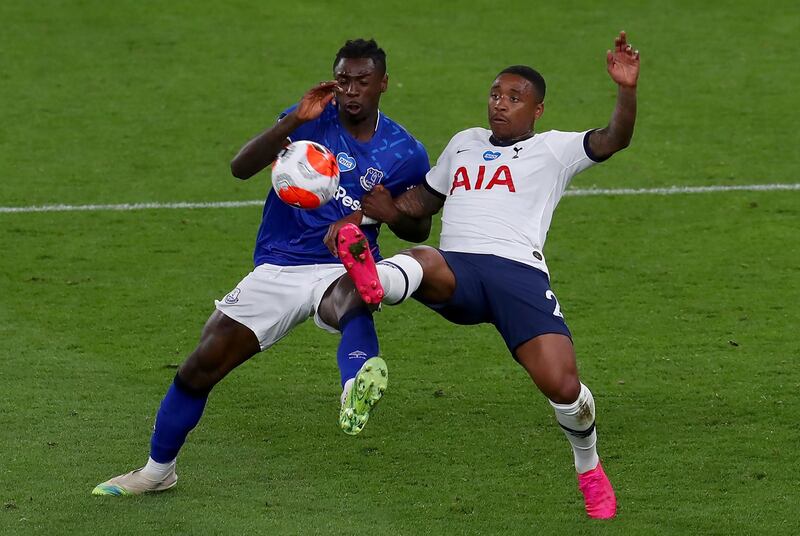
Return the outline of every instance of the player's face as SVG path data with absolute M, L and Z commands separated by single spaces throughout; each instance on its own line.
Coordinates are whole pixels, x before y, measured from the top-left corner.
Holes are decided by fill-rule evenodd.
M 497 77 L 491 86 L 488 105 L 488 114 L 490 127 L 495 137 L 501 140 L 509 140 L 523 137 L 531 133 L 535 122 L 542 114 L 544 110 L 544 104 L 538 101 L 533 84 L 525 78 L 515 74 L 506 73 Z
M 386 91 L 388 79 L 387 75 L 383 74 L 371 58 L 342 58 L 334 68 L 334 77 L 343 90 L 335 96 L 340 110 L 353 122 L 359 122 L 369 117 L 373 117 L 377 111 L 381 94 Z

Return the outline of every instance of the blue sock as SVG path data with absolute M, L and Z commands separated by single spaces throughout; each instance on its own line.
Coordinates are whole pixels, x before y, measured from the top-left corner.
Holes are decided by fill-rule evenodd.
M 196 392 L 186 385 L 176 373 L 175 378 L 161 403 L 157 416 L 151 443 L 150 458 L 159 463 L 167 463 L 175 459 L 185 441 L 188 434 L 197 424 L 202 416 L 209 392 Z
M 379 344 L 371 312 L 365 308 L 357 308 L 345 314 L 339 322 L 342 335 L 337 352 L 337 360 L 341 376 L 342 387 L 348 379 L 354 378 L 366 360 L 379 354 Z

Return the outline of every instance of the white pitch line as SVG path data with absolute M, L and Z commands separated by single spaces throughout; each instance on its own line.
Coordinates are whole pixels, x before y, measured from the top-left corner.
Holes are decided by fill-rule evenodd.
M 214 202 L 183 202 L 161 203 L 153 202 L 149 203 L 115 204 L 67 205 L 63 204 L 17 207 L 0 207 L 0 213 L 56 212 L 85 211 L 129 211 L 155 209 L 193 209 L 216 208 L 233 208 L 264 205 L 264 200 L 257 200 Z
M 569 189 L 565 192 L 564 196 L 595 196 L 606 195 L 610 196 L 619 195 L 669 195 L 726 192 L 735 191 L 775 191 L 800 190 L 800 183 L 790 183 L 786 184 L 778 184 L 711 186 L 678 187 L 635 189 L 624 188 L 618 189 Z
M 264 199 L 256 200 L 213 202 L 192 202 L 113 204 L 70 205 L 62 204 L 15 207 L 0 207 L 0 213 L 64 212 L 79 211 L 128 211 L 158 209 L 186 209 L 231 208 L 258 206 L 263 205 Z M 752 185 L 708 186 L 653 188 L 632 189 L 628 188 L 612 189 L 568 189 L 564 195 L 580 197 L 589 196 L 667 195 L 728 192 L 735 191 L 779 191 L 800 190 L 800 183 L 787 183 L 783 184 L 760 184 Z

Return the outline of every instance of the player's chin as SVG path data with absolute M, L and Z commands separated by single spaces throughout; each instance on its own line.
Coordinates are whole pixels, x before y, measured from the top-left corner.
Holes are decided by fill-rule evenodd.
M 508 123 L 504 122 L 490 121 L 490 127 L 494 137 L 499 140 L 511 139 L 514 137 L 511 129 Z
M 349 123 L 353 124 L 357 124 L 361 123 L 366 120 L 367 116 L 363 111 L 356 113 L 350 113 L 346 111 L 345 112 L 344 116 Z

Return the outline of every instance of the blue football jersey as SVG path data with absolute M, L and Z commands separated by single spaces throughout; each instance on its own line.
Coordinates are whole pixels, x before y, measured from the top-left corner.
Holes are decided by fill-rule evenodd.
M 328 250 L 323 241 L 329 225 L 360 209 L 360 198 L 376 184 L 381 184 L 395 196 L 422 182 L 430 167 L 427 153 L 422 145 L 401 126 L 380 113 L 376 131 L 369 142 L 363 143 L 353 138 L 339 120 L 337 107 L 331 102 L 317 119 L 303 124 L 290 135 L 291 141 L 310 140 L 328 147 L 335 154 L 340 171 L 340 184 L 333 200 L 315 210 L 302 210 L 283 203 L 271 188 L 265 203 L 254 254 L 255 266 L 265 263 L 287 266 L 334 263 L 340 263 Z M 380 257 L 377 242 L 379 225 L 362 226 L 376 260 Z M 281 117 L 293 110 L 296 105 L 283 112 Z

